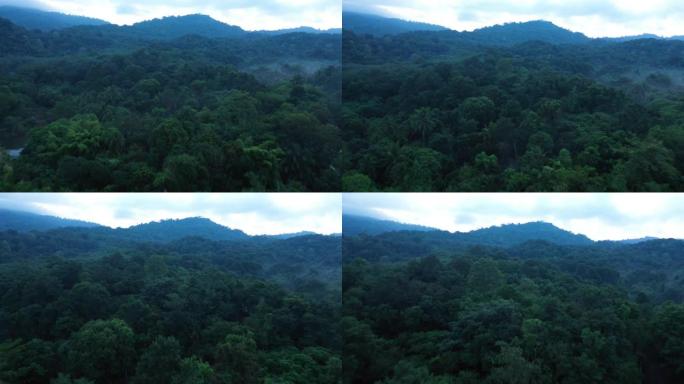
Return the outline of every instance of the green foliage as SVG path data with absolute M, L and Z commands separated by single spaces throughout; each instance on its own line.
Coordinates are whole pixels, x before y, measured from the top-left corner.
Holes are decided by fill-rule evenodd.
M 5 159 L 5 150 L 0 152 L 0 189 L 30 191 L 50 190 L 83 191 L 340 191 L 339 151 L 341 144 L 337 124 L 340 39 L 334 35 L 298 33 L 273 36 L 242 32 L 230 40 L 189 37 L 162 42 L 149 40 L 149 34 L 183 33 L 183 25 L 153 27 L 149 24 L 132 27 L 78 27 L 51 33 L 24 30 L 9 24 L 1 40 L 5 43 L 15 33 L 19 48 L 3 49 L 0 58 L 0 146 L 12 148 L 25 147 L 17 159 Z M 31 38 L 43 47 L 32 47 Z M 159 23 L 175 23 L 174 18 Z
M 538 240 L 516 245 L 485 246 L 464 244 L 465 239 L 445 241 L 449 235 L 441 232 L 405 232 L 371 235 L 345 236 L 343 249 L 345 253 L 343 288 L 344 383 L 509 383 L 532 384 L 561 383 L 674 383 L 682 380 L 684 297 L 680 294 L 684 255 L 681 241 L 661 240 L 635 244 L 600 243 L 564 246 Z M 499 237 L 512 228 L 501 228 L 488 234 Z
M 549 23 L 530 23 L 526 25 L 512 24 L 463 34 L 453 31 L 412 33 L 381 37 L 346 32 L 343 36 L 343 131 L 345 146 L 343 187 L 345 191 L 511 191 L 515 192 L 614 191 L 678 191 L 684 188 L 681 163 L 682 101 L 672 86 L 657 80 L 663 76 L 642 74 L 660 70 L 683 74 L 679 58 L 684 52 L 684 44 L 677 41 L 642 40 L 622 43 L 593 43 L 584 37 L 577 39 L 568 31 L 559 31 L 574 46 L 529 42 L 510 48 L 499 47 L 518 40 L 548 38 Z M 655 88 L 638 84 L 632 77 L 647 77 Z M 507 41 L 499 41 L 498 29 L 506 30 Z M 534 34 L 529 28 L 545 31 Z
M 51 342 L 38 339 L 32 339 L 24 343 L 22 340 L 6 341 L 0 345 L 0 378 L 9 382 L 34 383 L 43 383 L 47 382 L 57 369 L 57 358 L 55 350 L 55 346 Z
M 136 367 L 136 373 L 133 381 L 137 383 L 170 383 L 171 381 L 181 369 L 180 365 L 181 355 L 181 347 L 178 341 L 172 337 L 158 337 L 141 355 L 138 363 Z M 186 374 L 191 376 L 196 374 L 194 371 Z M 186 370 L 192 371 L 192 368 L 186 368 Z
M 134 361 L 135 349 L 134 344 L 135 340 L 134 333 L 126 323 L 118 319 L 110 320 L 95 320 L 87 323 L 71 336 L 68 341 L 61 346 L 59 353 L 65 357 L 67 372 L 73 372 L 76 376 L 89 378 L 99 382 L 110 380 L 127 379 L 131 373 L 130 368 Z
M 0 264 L 0 363 L 0 382 L 45 384 L 130 383 L 212 384 L 217 383 L 338 383 L 341 375 L 341 337 L 337 330 L 340 308 L 339 288 L 340 238 L 307 236 L 281 240 L 261 237 L 219 242 L 189 238 L 165 244 L 158 242 L 154 228 L 133 230 L 137 234 L 127 240 L 99 228 L 73 228 L 49 232 L 0 232 L 1 244 L 26 254 L 22 261 L 6 254 Z
M 214 380 L 214 372 L 210 365 L 194 356 L 181 360 L 180 363 L 179 373 L 175 376 L 171 382 L 171 384 L 211 384 Z

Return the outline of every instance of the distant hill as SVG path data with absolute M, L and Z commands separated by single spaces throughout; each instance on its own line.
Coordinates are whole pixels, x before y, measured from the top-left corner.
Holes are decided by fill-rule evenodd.
M 394 35 L 412 32 L 441 32 L 433 37 L 450 41 L 472 42 L 484 45 L 511 46 L 530 41 L 539 41 L 557 44 L 584 44 L 593 40 L 581 33 L 571 31 L 560 27 L 548 21 L 540 20 L 525 22 L 508 23 L 486 27 L 469 32 L 459 32 L 435 25 L 402 20 L 373 15 L 349 12 L 344 12 L 343 17 L 344 29 L 359 34 L 368 34 L 377 36 Z
M 399 19 L 391 18 L 368 14 L 353 12 L 343 12 L 343 29 L 352 31 L 358 34 L 369 34 L 378 36 L 391 35 L 417 31 L 443 31 L 448 29 L 444 27 L 425 23 L 408 21 Z
M 647 236 L 648 237 L 644 237 L 635 239 L 628 239 L 617 241 L 618 243 L 627 244 L 637 244 L 641 243 L 656 240 L 660 240 L 658 239 L 660 238 Z
M 248 33 L 241 28 L 226 24 L 216 20 L 206 15 L 194 14 L 185 16 L 173 16 L 150 20 L 134 24 L 130 26 L 119 27 L 123 32 L 147 39 L 174 39 L 189 35 L 195 35 L 212 38 L 226 38 L 242 36 Z
M 522 224 L 513 224 L 491 227 L 469 232 L 457 232 L 453 233 L 442 231 L 418 232 L 386 232 L 373 236 L 346 236 L 343 241 L 343 259 L 348 262 L 358 258 L 373 262 L 402 262 L 433 255 L 447 258 L 464 254 L 489 255 L 493 257 L 509 257 L 527 259 L 551 260 L 556 259 L 562 261 L 579 258 L 614 263 L 630 269 L 651 268 L 656 264 L 671 265 L 681 268 L 684 262 L 684 240 L 648 238 L 620 241 L 593 241 L 584 235 L 572 233 L 545 222 L 533 222 Z M 674 273 L 670 278 L 676 280 L 680 278 Z
M 141 224 L 127 228 L 118 228 L 114 229 L 97 224 L 83 221 L 67 219 L 52 216 L 35 214 L 29 212 L 0 209 L 0 231 L 13 230 L 20 232 L 37 231 L 46 231 L 65 228 L 77 228 L 86 229 L 93 228 L 97 230 L 82 232 L 107 238 L 115 238 L 124 239 L 128 241 L 168 243 L 192 237 L 213 241 L 236 241 L 254 239 L 286 240 L 295 238 L 311 236 L 322 236 L 314 232 L 308 231 L 265 236 L 250 236 L 240 230 L 232 229 L 216 223 L 207 218 L 197 217 L 181 219 L 173 219 Z
M 138 225 L 123 229 L 118 229 L 114 230 L 118 236 L 124 236 L 129 239 L 134 240 L 154 242 L 168 242 L 178 240 L 187 237 L 200 237 L 205 239 L 217 241 L 244 240 L 250 237 L 243 232 L 223 226 L 205 218 L 196 217 L 177 220 L 164 220 L 157 222 L 152 222 Z
M 363 216 L 351 215 L 343 215 L 342 221 L 343 223 L 343 234 L 346 236 L 354 236 L 359 234 L 376 235 L 387 232 L 408 231 L 419 231 L 423 232 L 430 231 L 437 231 L 437 229 L 411 224 L 405 224 L 387 220 L 382 220 Z
M 299 232 L 282 234 L 274 235 L 270 235 L 266 236 L 266 237 L 274 239 L 289 239 L 298 237 L 309 236 L 314 236 L 319 235 L 314 232 L 308 231 L 301 231 Z
M 534 240 L 540 240 L 559 245 L 590 245 L 594 243 L 593 241 L 584 235 L 572 233 L 545 222 L 532 222 L 523 224 L 513 224 L 491 227 L 469 232 L 464 234 L 469 241 L 482 244 L 508 246 Z
M 12 55 L 31 54 L 35 50 L 31 47 L 40 41 L 31 37 L 31 33 L 24 28 L 12 23 L 10 20 L 0 17 L 0 56 Z
M 509 46 L 531 41 L 541 41 L 556 44 L 581 44 L 590 42 L 592 40 L 581 33 L 573 32 L 557 26 L 551 22 L 540 20 L 535 21 L 514 23 L 509 23 L 487 27 L 464 33 L 464 36 L 483 44 L 492 45 L 502 45 Z
M 337 28 L 327 29 L 323 30 L 310 27 L 303 26 L 301 27 L 284 29 L 274 30 L 267 30 L 257 31 L 255 32 L 267 35 L 279 35 L 291 33 L 300 33 L 323 34 L 341 34 L 343 29 Z
M 0 231 L 13 230 L 21 232 L 38 231 L 45 231 L 59 228 L 72 227 L 79 227 L 90 228 L 99 227 L 98 224 L 83 221 L 67 219 L 51 216 L 32 213 L 29 212 L 0 209 Z
M 50 12 L 36 9 L 10 6 L 0 6 L 0 17 L 7 19 L 15 24 L 31 30 L 34 29 L 45 31 L 49 31 L 83 25 L 105 25 L 110 23 L 103 20 L 80 16 L 76 16 L 55 12 Z
M 608 38 L 600 38 L 600 40 L 611 42 L 623 42 L 644 39 L 663 39 L 662 37 L 654 34 L 639 34 L 641 35 L 627 36 Z
M 612 42 L 626 42 L 630 41 L 647 39 L 664 40 L 684 40 L 684 36 L 679 36 L 665 37 L 653 34 L 641 34 L 639 35 L 629 36 L 610 38 L 601 38 L 597 40 Z
M 83 45 L 87 45 L 111 38 L 123 40 L 118 44 L 124 44 L 126 40 L 173 40 L 188 36 L 197 36 L 214 39 L 250 37 L 265 37 L 301 33 L 320 35 L 325 34 L 341 34 L 341 29 L 320 30 L 304 26 L 295 28 L 271 31 L 258 31 L 254 32 L 246 31 L 238 26 L 231 25 L 218 21 L 207 15 L 196 14 L 158 18 L 124 26 L 110 24 L 104 21 L 85 17 L 65 15 L 57 13 L 25 8 L 7 7 L 0 7 L 0 15 L 0 19 L 7 19 L 6 25 L 0 26 L 0 42 L 15 40 L 25 45 L 53 45 L 52 41 L 28 44 L 27 39 L 49 39 L 48 35 L 31 34 L 21 29 L 47 31 L 60 29 L 60 36 L 79 36 L 84 40 Z M 65 18 L 72 21 L 63 23 L 51 22 L 52 18 L 60 19 Z M 10 11 L 1 12 L 4 8 Z M 27 50 L 29 47 L 18 47 Z M 24 15 L 19 18 L 18 14 Z
M 510 224 L 485 228 L 467 232 L 459 232 L 451 233 L 433 228 L 385 220 L 381 220 L 363 216 L 343 215 L 343 231 L 346 236 L 353 236 L 364 233 L 368 235 L 379 235 L 392 232 L 407 231 L 426 232 L 417 236 L 421 238 L 433 240 L 467 244 L 479 244 L 491 246 L 511 246 L 520 244 L 530 241 L 540 240 L 559 245 L 590 245 L 595 243 L 585 235 L 573 233 L 557 227 L 552 224 L 544 222 L 534 222 L 522 224 Z

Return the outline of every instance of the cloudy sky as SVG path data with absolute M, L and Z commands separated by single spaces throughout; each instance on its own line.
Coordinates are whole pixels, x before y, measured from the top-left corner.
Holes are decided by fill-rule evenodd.
M 128 24 L 165 16 L 194 14 L 200 13 L 209 15 L 216 19 L 232 25 L 238 25 L 247 30 L 270 30 L 303 26 L 308 26 L 320 29 L 341 28 L 341 0 L 96 0 L 0 0 L 0 5 L 5 4 L 32 7 L 97 18 L 118 24 Z
M 639 238 L 647 236 L 684 239 L 684 195 L 673 194 L 458 194 L 343 194 L 343 209 L 345 214 L 356 214 L 433 227 L 449 231 L 467 231 L 496 225 L 545 221 L 575 233 L 582 233 L 595 240 L 615 240 Z
M 112 227 L 128 227 L 132 225 L 165 219 L 178 219 L 190 217 L 204 217 L 228 227 L 242 230 L 251 235 L 292 233 L 302 231 L 310 231 L 323 234 L 341 233 L 341 194 L 253 194 L 249 193 L 227 194 L 172 194 L 168 193 L 152 194 L 109 194 L 105 193 L 81 194 L 34 193 L 28 194 L 0 193 L 0 207 L 93 222 Z
M 612 37 L 652 33 L 664 36 L 684 35 L 684 1 L 680 0 L 344 0 L 345 10 L 360 11 L 441 25 L 456 30 L 470 30 L 496 24 L 544 19 L 571 30 L 581 32 L 591 37 Z

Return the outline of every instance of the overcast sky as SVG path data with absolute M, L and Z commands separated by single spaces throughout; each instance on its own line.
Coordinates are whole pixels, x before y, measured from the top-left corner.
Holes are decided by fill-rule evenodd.
M 13 5 L 38 8 L 97 18 L 118 24 L 128 24 L 165 16 L 174 16 L 200 13 L 209 15 L 218 20 L 233 25 L 237 25 L 248 30 L 270 30 L 306 26 L 322 29 L 341 28 L 341 0 L 0 0 L 0 5 Z
M 0 207 L 93 222 L 112 227 L 128 227 L 132 225 L 165 219 L 178 219 L 190 217 L 204 217 L 228 227 L 242 230 L 250 235 L 291 233 L 303 231 L 310 231 L 323 234 L 341 233 L 341 194 L 314 194 L 310 193 L 292 194 L 241 193 L 233 194 L 203 194 L 199 193 L 179 194 L 164 193 L 156 194 L 117 194 L 99 193 L 87 194 L 75 193 L 69 194 L 47 193 L 21 194 L 0 193 Z
M 531 194 L 389 194 L 343 194 L 343 209 L 345 214 L 356 214 L 433 227 L 449 231 L 468 231 L 496 225 L 545 221 L 572 232 L 584 234 L 595 240 L 615 240 L 639 238 L 647 236 L 684 239 L 684 195 L 672 194 Z
M 684 1 L 680 0 L 344 0 L 345 10 L 360 11 L 441 25 L 456 30 L 470 30 L 496 24 L 544 19 L 571 30 L 581 32 L 591 37 L 612 37 L 652 33 L 664 36 L 684 35 Z

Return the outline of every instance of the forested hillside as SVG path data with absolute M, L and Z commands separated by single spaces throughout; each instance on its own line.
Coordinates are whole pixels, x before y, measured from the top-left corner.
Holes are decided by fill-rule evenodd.
M 345 144 L 344 191 L 674 191 L 683 189 L 681 141 L 684 118 L 684 42 L 664 39 L 641 39 L 623 42 L 586 38 L 543 21 L 504 25 L 467 32 L 445 31 L 420 31 L 380 37 L 346 30 L 343 39 L 343 133 Z
M 64 14 L 56 12 L 48 12 L 36 9 L 6 5 L 0 6 L 0 18 L 10 20 L 14 23 L 30 30 L 39 30 L 48 31 L 84 25 L 104 25 L 108 24 L 106 21 L 98 19 Z
M 12 156 L 0 150 L 0 190 L 129 191 L 327 191 L 340 189 L 339 158 L 340 36 L 332 33 L 250 33 L 218 22 L 204 15 L 160 19 L 129 26 L 80 26 L 47 32 L 29 31 L 0 18 L 0 148 L 13 149 Z
M 531 240 L 515 245 L 492 246 L 492 238 L 482 237 L 482 244 L 436 239 L 436 233 L 414 232 L 395 232 L 375 236 L 361 235 L 344 238 L 343 299 L 344 383 L 675 383 L 684 380 L 681 362 L 684 358 L 684 242 L 679 240 L 656 240 L 627 244 L 619 242 L 601 242 L 582 245 L 562 245 L 549 240 Z
M 235 240 L 215 241 L 205 237 L 216 237 L 221 227 L 229 235 L 232 230 L 197 219 L 183 221 L 169 221 L 123 230 L 100 228 L 64 228 L 42 232 L 0 231 L 0 381 L 11 383 L 265 383 L 339 383 L 341 374 L 341 339 L 338 327 L 340 317 L 341 245 L 339 237 L 315 235 L 294 236 L 286 239 L 242 236 Z M 184 228 L 191 237 L 179 237 Z M 168 239 L 162 239 L 160 233 L 168 233 Z
M 364 216 L 351 214 L 343 214 L 342 219 L 344 235 L 351 236 L 360 234 L 375 235 L 388 232 L 407 231 L 437 231 L 437 229 L 423 226 L 401 223 L 389 220 L 382 220 Z
M 99 225 L 92 223 L 83 221 L 60 218 L 52 216 L 38 214 L 22 211 L 11 210 L 0 208 L 0 231 L 13 230 L 21 232 L 38 231 L 42 231 L 59 228 L 72 227 L 96 227 Z
M 348 31 L 352 31 L 356 33 L 373 35 L 381 37 L 388 35 L 394 35 L 408 32 L 419 31 L 441 31 L 446 30 L 446 28 L 436 25 L 392 18 L 389 18 L 358 12 L 347 11 L 342 14 L 343 19 L 344 29 Z

